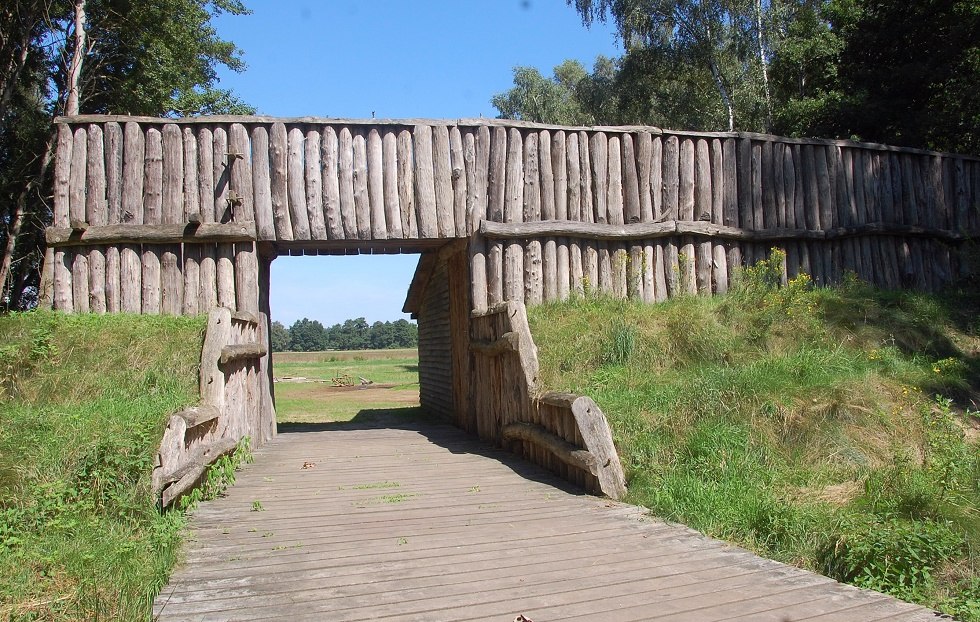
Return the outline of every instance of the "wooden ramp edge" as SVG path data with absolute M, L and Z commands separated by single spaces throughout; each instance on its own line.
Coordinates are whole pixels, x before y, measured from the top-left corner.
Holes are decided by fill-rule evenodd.
M 559 620 L 717 620 L 921 621 L 937 619 L 935 612 L 766 559 L 681 527 L 645 517 L 643 509 L 583 494 L 548 473 L 505 452 L 493 450 L 452 427 L 427 425 L 384 428 L 347 423 L 282 434 L 259 450 L 225 497 L 200 505 L 191 518 L 185 559 L 154 603 L 154 620 L 169 621 L 272 620 L 310 621 L 401 620 L 493 620 L 511 622 L 518 614 L 536 622 Z

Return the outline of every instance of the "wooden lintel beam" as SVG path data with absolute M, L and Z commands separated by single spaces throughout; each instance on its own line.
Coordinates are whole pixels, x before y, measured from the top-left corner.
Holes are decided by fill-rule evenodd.
M 219 361 L 222 365 L 241 360 L 248 359 L 256 359 L 260 358 L 266 354 L 267 350 L 264 344 L 254 343 L 247 344 L 227 345 L 221 351 Z
M 255 222 L 241 223 L 206 223 L 119 225 L 87 226 L 83 228 L 67 227 L 69 228 L 49 227 L 44 231 L 48 247 L 57 247 L 102 244 L 168 244 L 218 242 L 222 243 L 254 241 L 256 237 Z

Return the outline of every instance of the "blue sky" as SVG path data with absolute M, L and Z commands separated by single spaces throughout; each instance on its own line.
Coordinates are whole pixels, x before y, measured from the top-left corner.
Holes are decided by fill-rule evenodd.
M 221 87 L 230 88 L 262 114 L 281 116 L 320 116 L 357 118 L 445 118 L 495 117 L 490 97 L 511 87 L 513 66 L 535 66 L 545 75 L 566 58 L 578 59 L 589 68 L 597 54 L 616 56 L 622 52 L 611 27 L 600 23 L 586 30 L 574 9 L 561 0 L 397 0 L 353 1 L 245 0 L 253 15 L 242 17 L 221 16 L 215 21 L 219 34 L 242 48 L 248 67 L 244 73 L 221 72 Z M 357 257 L 281 257 L 272 262 L 272 317 L 288 326 L 303 316 L 329 325 L 362 316 L 370 322 L 402 319 L 401 308 L 418 259 L 415 255 Z

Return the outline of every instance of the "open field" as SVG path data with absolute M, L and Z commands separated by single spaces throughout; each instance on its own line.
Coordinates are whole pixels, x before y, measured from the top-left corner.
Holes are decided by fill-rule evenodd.
M 418 382 L 418 358 L 416 349 L 396 349 L 394 350 L 336 351 L 301 353 L 273 353 L 273 365 L 276 379 L 275 390 L 278 421 L 282 423 L 317 423 L 349 421 L 363 411 L 395 410 L 400 414 L 418 414 L 419 399 Z M 340 376 L 349 376 L 355 384 L 341 387 L 334 386 L 330 379 Z M 360 378 L 372 381 L 369 385 L 361 386 Z

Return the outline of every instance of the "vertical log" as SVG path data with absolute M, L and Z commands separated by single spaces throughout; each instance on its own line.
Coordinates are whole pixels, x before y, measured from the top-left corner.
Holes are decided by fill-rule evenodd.
M 324 183 L 322 177 L 323 167 L 321 161 L 322 148 L 321 139 L 321 131 L 317 128 L 307 129 L 305 144 L 305 198 L 311 238 L 315 240 L 325 240 L 329 238 L 327 230 L 323 206 L 323 187 Z
M 604 224 L 609 222 L 608 191 L 608 141 L 606 135 L 602 132 L 594 132 L 589 141 L 589 153 L 591 166 L 593 214 L 592 222 Z
M 420 238 L 438 238 L 438 213 L 436 203 L 436 192 L 434 176 L 433 153 L 433 129 L 427 125 L 417 125 L 414 129 L 414 140 L 417 220 Z
M 70 169 L 69 192 L 69 220 L 86 221 L 86 199 L 87 149 L 88 145 L 86 128 L 80 127 L 75 129 L 73 141 L 72 161 L 74 164 Z
M 183 221 L 184 214 L 183 197 L 184 184 L 183 141 L 182 133 L 176 124 L 165 124 L 162 134 L 162 148 L 161 221 L 166 224 L 177 224 Z M 157 250 L 160 257 L 161 283 L 161 312 L 167 315 L 180 315 L 183 309 L 183 285 L 181 250 L 180 245 L 161 245 Z
M 202 209 L 199 191 L 200 187 L 198 176 L 198 168 L 197 139 L 192 127 L 184 127 L 182 131 L 183 153 L 183 189 L 184 201 L 183 209 L 184 223 L 191 215 L 202 216 Z
M 540 182 L 538 142 L 539 134 L 530 132 L 524 141 L 524 157 L 523 168 L 524 178 L 523 201 L 523 222 L 537 222 L 541 220 L 541 186 Z M 524 297 L 529 305 L 541 304 L 543 296 L 542 244 L 539 238 L 527 240 L 524 261 Z
M 234 244 L 234 288 L 237 310 L 258 315 L 259 310 L 258 269 L 258 261 L 255 250 L 255 244 L 251 242 Z
M 792 145 L 786 145 L 783 151 L 781 161 L 777 161 L 776 165 L 782 167 L 782 178 L 783 186 L 782 195 L 785 201 L 785 226 L 790 229 L 803 228 L 796 224 L 794 207 L 797 189 Z M 795 278 L 800 271 L 798 244 L 790 240 L 786 245 L 787 260 L 786 262 L 789 275 Z
M 105 253 L 105 289 L 106 311 L 110 313 L 118 313 L 120 310 L 120 280 L 121 282 L 120 249 L 118 246 L 107 246 Z
M 467 207 L 467 174 L 462 135 L 458 126 L 453 126 L 449 131 L 451 176 L 453 200 L 453 219 L 455 226 L 454 237 L 466 237 L 468 216 Z
M 580 185 L 579 191 L 580 197 L 580 215 L 575 219 L 587 222 L 595 222 L 595 211 L 593 207 L 593 181 L 591 172 L 592 168 L 590 154 L 589 137 L 586 131 L 580 131 L 578 134 Z
M 126 122 L 124 129 L 124 145 L 123 182 L 121 212 L 120 219 L 122 223 L 133 224 L 143 224 L 143 210 L 142 206 L 144 171 L 144 133 L 137 122 Z
M 105 286 L 106 280 L 105 247 L 97 246 L 91 249 L 88 253 L 89 301 L 89 306 L 88 311 L 99 314 L 104 314 L 107 310 Z
M 250 154 L 251 150 L 248 133 L 243 125 L 239 123 L 233 123 L 229 131 L 229 154 L 228 158 L 229 172 L 229 192 L 231 197 L 232 221 L 237 222 L 255 222 L 255 215 L 253 193 L 253 185 Z
M 216 267 L 217 293 L 217 304 L 236 311 L 235 270 L 235 245 L 230 243 L 217 244 Z
M 143 222 L 147 224 L 158 224 L 162 222 L 163 178 L 163 148 L 161 132 L 155 128 L 149 128 L 146 133 L 144 165 Z M 145 246 L 142 250 L 142 314 L 159 314 L 161 310 L 161 266 L 160 247 Z
M 80 313 L 88 313 L 90 310 L 88 261 L 88 257 L 82 248 L 77 248 L 72 255 L 71 273 L 72 295 L 74 311 Z M 76 131 L 76 142 L 79 137 Z
M 620 136 L 614 135 L 608 138 L 608 159 L 607 216 L 609 224 L 622 225 L 625 221 L 623 174 L 623 156 Z
M 288 190 L 288 169 L 289 149 L 287 132 L 284 123 L 278 122 L 272 125 L 270 135 L 269 155 L 271 168 L 270 193 L 270 200 L 276 239 L 282 241 L 289 241 L 294 239 L 292 222 L 289 205 Z
M 387 239 L 387 228 L 384 207 L 384 186 L 382 141 L 380 133 L 377 128 L 372 128 L 367 131 L 366 150 L 370 234 L 371 239 Z
M 404 238 L 399 200 L 397 148 L 397 136 L 395 132 L 388 130 L 382 138 L 383 195 L 385 221 L 387 228 L 386 237 L 393 238 Z
M 105 164 L 107 208 L 107 224 L 121 224 L 123 180 L 123 130 L 118 122 L 106 122 L 105 127 Z
M 200 128 L 197 135 L 198 151 L 198 177 L 199 189 L 198 193 L 201 209 L 202 220 L 207 223 L 214 222 L 213 198 L 215 191 L 214 166 L 213 159 L 214 154 L 213 135 L 211 129 L 205 126 Z
M 200 306 L 200 262 L 202 244 L 185 244 L 183 255 L 184 260 L 183 275 L 184 279 L 183 286 L 183 315 L 193 316 L 202 313 Z
M 142 277 L 141 250 L 139 246 L 133 245 L 122 245 L 119 250 L 120 256 L 120 311 L 127 313 L 140 313 L 142 309 Z
M 398 190 L 401 225 L 404 237 L 413 239 L 419 237 L 415 196 L 416 189 L 414 175 L 413 136 L 411 131 L 405 129 L 398 133 L 396 146 L 398 170 Z
M 724 154 L 722 140 L 715 138 L 711 143 L 711 221 L 715 224 L 724 225 L 725 192 L 724 181 Z M 723 243 L 714 243 L 712 249 L 712 257 L 711 268 L 713 276 L 714 291 L 722 294 L 728 292 L 728 270 L 726 249 Z
M 700 138 L 695 145 L 694 160 L 693 165 L 694 171 L 693 180 L 694 196 L 693 217 L 699 221 L 710 221 L 712 216 L 712 200 L 711 159 L 708 141 Z M 712 245 L 710 239 L 705 239 L 697 243 L 694 267 L 696 272 L 696 284 L 697 292 L 703 294 L 710 294 L 712 290 L 711 268 L 712 258 Z
M 273 241 L 277 239 L 271 192 L 270 159 L 270 150 L 268 130 L 265 126 L 258 125 L 252 130 L 251 141 L 251 158 L 254 208 L 257 236 L 259 240 L 268 241 Z
M 292 225 L 292 240 L 311 240 L 311 228 L 306 200 L 305 182 L 304 178 L 305 168 L 303 161 L 306 150 L 305 143 L 305 137 L 301 129 L 294 127 L 287 132 L 286 190 L 289 218 Z
M 105 148 L 102 128 L 97 124 L 91 124 L 88 129 L 87 137 L 86 188 L 85 220 L 92 225 L 104 225 L 108 223 L 108 210 L 106 194 L 105 155 Z
M 57 140 L 53 187 L 53 224 L 57 227 L 69 227 L 69 216 L 71 173 L 73 161 L 73 144 L 74 136 L 69 126 L 65 124 L 59 124 L 57 131 Z
M 488 308 L 487 259 L 487 247 L 485 239 L 478 233 L 480 224 L 487 217 L 488 201 L 487 197 L 490 153 L 490 132 L 488 127 L 480 125 L 475 134 L 467 133 L 464 143 L 464 157 L 467 161 L 466 167 L 467 179 L 467 203 L 468 221 L 467 230 L 472 233 L 470 244 L 471 299 L 474 311 L 478 313 L 485 312 Z
M 214 308 L 218 306 L 217 285 L 216 244 L 199 245 L 201 255 L 200 260 L 199 275 L 200 281 L 198 299 L 199 310 L 203 313 L 209 312 Z
M 679 220 L 679 178 L 680 156 L 679 140 L 676 135 L 671 135 L 664 141 L 663 172 L 663 214 L 666 219 Z M 680 263 L 676 237 L 671 237 L 666 239 L 664 272 L 668 289 L 671 296 L 679 294 Z
M 684 139 L 680 145 L 679 180 L 679 220 L 690 222 L 695 220 L 695 146 L 692 139 Z M 689 294 L 697 293 L 695 246 L 691 237 L 685 236 L 682 240 L 679 261 L 681 288 Z
M 723 219 L 722 224 L 735 227 L 742 226 L 739 221 L 738 183 L 736 138 L 726 138 L 723 142 L 722 148 L 723 154 Z M 726 254 L 730 278 L 731 271 L 741 264 L 741 249 L 737 243 L 729 242 Z
M 665 194 L 664 169 L 664 148 L 662 139 L 658 136 L 652 140 L 650 171 L 650 190 L 652 205 L 652 211 L 654 220 L 659 221 L 665 218 L 664 202 Z
M 448 128 L 444 125 L 432 126 L 432 161 L 436 206 L 436 227 L 439 237 L 453 237 L 455 232 L 452 180 L 450 156 L 449 135 Z
M 585 134 L 572 132 L 566 136 L 566 164 L 568 172 L 568 195 L 567 216 L 569 220 L 576 221 L 581 220 L 584 211 L 583 204 L 583 171 L 582 166 L 583 158 L 581 151 L 584 146 L 580 144 L 581 136 Z M 581 242 L 573 237 L 568 243 L 569 263 L 569 293 L 574 292 L 580 296 L 583 292 L 584 279 L 583 262 L 583 248 Z M 558 285 L 561 287 L 561 277 Z M 559 256 L 562 251 L 559 247 Z M 587 168 L 585 175 L 587 177 Z
M 71 253 L 60 249 L 54 251 L 53 281 L 53 309 L 69 313 L 74 312 L 74 303 L 73 299 L 74 291 L 71 262 L 72 258 Z
M 506 199 L 507 130 L 499 126 L 494 128 L 491 142 L 488 183 L 489 189 L 489 198 L 487 218 L 495 222 L 504 222 L 504 215 Z M 488 284 L 488 301 L 491 306 L 504 300 L 503 278 L 503 246 L 501 242 L 495 240 L 488 246 L 487 262 Z
M 824 231 L 834 228 L 833 215 L 833 199 L 831 171 L 828 160 L 826 147 L 817 145 L 813 147 L 815 157 L 818 205 L 820 226 Z M 836 243 L 828 243 L 824 242 L 817 245 L 818 251 L 823 259 L 823 266 L 824 282 L 829 284 L 834 278 L 834 271 L 832 259 Z
M 322 209 L 327 238 L 331 240 L 344 239 L 345 235 L 341 216 L 340 199 L 340 186 L 338 176 L 338 141 L 337 134 L 332 126 L 325 126 L 321 134 L 320 155 L 321 170 L 320 175 L 322 185 L 321 189 Z M 391 174 L 396 174 L 393 169 Z
M 754 178 L 760 182 L 761 188 L 761 199 L 762 221 L 765 228 L 776 228 L 778 220 L 773 173 L 774 146 L 772 141 L 766 140 L 755 146 L 760 152 L 760 159 L 753 164 L 759 164 L 759 172 L 753 171 Z
M 213 193 L 214 201 L 214 222 L 227 222 L 231 220 L 232 214 L 229 203 L 230 169 L 228 165 L 228 137 L 225 129 L 221 127 L 215 127 L 213 133 L 213 179 L 215 184 Z
M 523 137 L 518 129 L 512 127 L 508 134 L 507 151 L 504 216 L 506 223 L 523 222 L 523 192 L 524 188 L 523 161 Z M 522 245 L 518 241 L 512 240 L 507 243 L 505 251 L 503 277 L 504 299 L 523 302 L 524 298 L 524 257 Z
M 543 130 L 539 133 L 538 140 L 541 207 L 540 212 L 540 220 L 554 220 L 556 215 L 555 182 L 553 169 L 554 161 L 552 154 L 552 138 L 549 130 Z M 546 238 L 542 244 L 542 269 L 543 287 L 542 300 L 551 301 L 558 299 L 557 241 L 553 238 Z M 564 153 L 560 159 L 564 163 Z
M 639 222 L 652 222 L 654 218 L 653 203 L 651 188 L 651 165 L 653 144 L 650 132 L 637 132 L 635 146 L 636 165 L 638 169 L 637 189 L 639 213 L 638 211 Z

